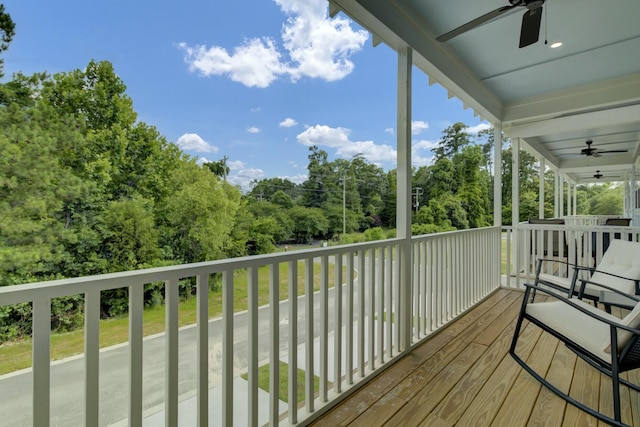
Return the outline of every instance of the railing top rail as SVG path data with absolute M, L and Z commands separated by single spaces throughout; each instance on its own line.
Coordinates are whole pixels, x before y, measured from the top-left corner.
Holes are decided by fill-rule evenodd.
M 488 227 L 484 227 L 471 229 L 457 230 L 442 232 L 412 236 L 412 240 L 436 239 L 440 238 L 459 234 L 470 233 L 483 233 L 492 230 L 500 230 L 503 226 L 490 226 Z

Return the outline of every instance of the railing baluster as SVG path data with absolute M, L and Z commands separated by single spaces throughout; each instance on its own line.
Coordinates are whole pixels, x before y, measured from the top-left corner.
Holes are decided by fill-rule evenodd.
M 142 400 L 143 391 L 142 387 L 143 383 L 143 319 L 144 289 L 143 285 L 129 286 L 129 374 L 130 405 L 129 410 L 129 426 L 134 427 L 142 427 L 142 411 L 143 407 Z
M 335 318 L 334 325 L 334 367 L 333 386 L 336 393 L 342 393 L 342 322 L 343 303 L 342 299 L 343 287 L 343 271 L 342 273 L 343 258 L 343 254 L 336 255 L 334 264 L 335 270 L 334 303 L 334 314 Z
M 208 395 L 209 391 L 208 382 L 209 375 L 208 370 L 208 353 L 209 335 L 208 306 L 209 274 L 201 274 L 196 277 L 197 331 L 197 371 L 196 375 L 197 387 L 197 426 L 208 426 Z
M 224 270 L 222 276 L 222 285 L 223 289 L 222 294 L 222 309 L 223 335 L 222 339 L 223 351 L 222 394 L 222 425 L 226 427 L 232 427 L 233 423 L 234 413 L 233 409 L 234 405 L 234 388 L 233 384 L 234 364 L 234 279 L 234 270 Z
M 247 402 L 248 404 L 248 425 L 256 427 L 258 424 L 258 390 L 259 386 L 258 379 L 258 352 L 259 348 L 258 341 L 258 268 L 253 266 L 248 268 L 248 298 L 247 302 L 248 318 L 248 396 Z
M 289 320 L 288 325 L 289 341 L 288 346 L 289 350 L 288 359 L 288 416 L 290 424 L 297 424 L 297 410 L 298 406 L 297 391 L 297 384 L 298 330 L 298 321 L 297 317 L 298 313 L 297 268 L 297 261 L 289 261 L 289 268 L 288 286 L 289 304 Z
M 280 340 L 279 309 L 280 304 L 279 281 L 279 263 L 273 263 L 269 265 L 269 296 L 270 318 L 270 333 L 271 343 L 269 355 L 270 364 L 269 369 L 270 378 L 269 376 L 269 425 L 273 426 L 277 426 L 279 419 L 279 388 L 280 380 L 279 357 Z
M 321 256 L 320 273 L 320 339 L 319 382 L 320 401 L 325 403 L 328 399 L 328 331 L 329 327 L 328 322 L 328 303 L 329 281 L 328 256 Z
M 425 259 L 429 261 L 426 264 L 426 273 L 425 294 L 426 302 L 427 330 L 431 333 L 434 329 L 434 293 L 433 289 L 434 275 L 433 261 L 434 263 L 433 244 L 433 240 L 425 240 Z
M 165 383 L 165 426 L 177 427 L 178 421 L 178 360 L 179 356 L 178 349 L 178 307 L 179 299 L 178 278 L 172 278 L 165 281 L 165 344 L 166 360 Z
M 354 252 L 349 250 L 347 258 L 347 312 L 345 336 L 346 348 L 346 364 L 345 368 L 346 378 L 346 382 L 349 386 L 353 384 L 354 356 L 353 346 L 354 340 L 354 268 Z
M 314 320 L 314 296 L 313 273 L 314 271 L 313 258 L 307 258 L 305 261 L 305 324 L 306 327 L 305 335 L 305 406 L 308 414 L 314 412 Z
M 392 264 L 393 252 L 392 245 L 386 245 L 384 249 L 386 253 L 385 266 L 385 283 L 386 293 L 385 291 L 386 300 L 384 313 L 386 314 L 386 347 L 389 361 L 395 354 L 393 347 L 393 324 L 394 320 L 393 303 L 392 292 L 393 286 L 392 281 L 393 273 Z
M 369 367 L 371 371 L 375 370 L 375 325 L 375 302 L 376 298 L 375 293 L 375 281 L 376 277 L 375 272 L 375 267 L 376 260 L 375 255 L 375 249 L 371 248 L 368 252 L 369 264 L 368 285 L 367 290 L 368 310 L 368 334 L 369 340 L 368 351 Z
M 421 297 L 420 293 L 419 272 L 419 266 L 421 258 L 420 255 L 420 246 L 419 242 L 412 242 L 412 249 L 413 253 L 412 262 L 413 262 L 412 269 L 412 284 L 411 288 L 413 303 L 413 316 L 412 318 L 413 342 L 417 342 L 421 338 L 420 329 L 420 301 Z
M 50 298 L 39 298 L 33 300 L 32 317 L 33 315 L 32 332 L 32 355 L 33 405 L 33 426 L 40 427 L 48 427 L 50 420 L 50 347 L 51 317 L 51 302 Z
M 401 293 L 400 291 L 401 275 L 400 256 L 401 248 L 399 244 L 394 244 L 395 256 L 394 282 L 393 291 L 394 310 L 391 317 L 394 319 L 394 327 L 395 335 L 394 346 L 397 353 L 401 352 L 400 344 L 401 342 L 401 325 L 400 327 L 401 320 L 400 318 L 401 314 L 399 308 L 401 305 L 400 297 Z
M 427 283 L 427 263 L 428 263 L 426 246 L 428 242 L 422 241 L 419 246 L 420 248 L 419 260 L 420 278 L 419 284 L 420 288 L 420 302 L 421 310 L 420 315 L 421 319 L 420 326 L 421 330 L 424 335 L 428 334 L 427 327 L 428 306 Z
M 100 314 L 100 290 L 90 289 L 84 294 L 85 302 L 84 317 L 85 315 L 84 330 L 85 374 L 85 426 L 94 426 L 98 425 L 99 417 L 99 368 Z
M 377 345 L 378 361 L 381 366 L 384 362 L 384 322 L 385 284 L 384 280 L 385 278 L 384 274 L 385 262 L 385 247 L 383 246 L 378 249 L 379 258 L 376 263 L 378 269 L 377 274 L 378 282 L 377 315 L 378 319 L 377 326 Z
M 358 338 L 357 342 L 358 346 L 358 373 L 361 378 L 365 376 L 365 299 L 366 289 L 365 285 L 366 281 L 365 264 L 365 251 L 362 249 L 358 251 Z

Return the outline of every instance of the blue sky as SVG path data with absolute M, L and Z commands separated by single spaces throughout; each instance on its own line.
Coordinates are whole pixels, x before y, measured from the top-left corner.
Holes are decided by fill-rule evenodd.
M 231 171 L 229 180 L 247 190 L 253 179 L 285 177 L 299 183 L 305 179 L 309 145 L 315 145 L 328 152 L 331 159 L 362 153 L 367 160 L 388 169 L 395 168 L 396 86 L 397 55 L 384 44 L 373 48 L 370 34 L 341 13 L 330 20 L 327 0 L 245 0 L 223 1 L 184 0 L 180 2 L 128 0 L 60 0 L 53 2 L 37 0 L 12 0 L 4 3 L 16 25 L 16 35 L 5 57 L 5 80 L 18 71 L 28 74 L 45 70 L 51 74 L 85 67 L 91 59 L 110 61 L 126 85 L 139 119 L 158 128 L 161 134 L 200 161 L 227 158 Z M 449 99 L 440 85 L 429 86 L 427 76 L 414 69 L 413 90 L 413 158 L 415 167 L 430 163 L 434 146 L 447 126 L 460 120 L 475 129 L 487 126 L 456 99 Z

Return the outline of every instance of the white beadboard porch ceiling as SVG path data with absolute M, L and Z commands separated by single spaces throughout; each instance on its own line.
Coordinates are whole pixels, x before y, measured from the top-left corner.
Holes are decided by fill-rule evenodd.
M 509 5 L 509 0 L 330 0 L 333 14 L 340 10 L 372 32 L 375 43 L 381 41 L 396 49 L 408 46 L 414 50 L 414 64 L 428 74 L 431 82 L 438 82 L 480 115 L 491 122 L 502 122 L 507 136 L 522 138 L 528 148 L 546 159 L 547 164 L 559 169 L 575 182 L 590 182 L 598 169 L 609 180 L 628 179 L 632 164 L 640 153 L 640 0 L 545 0 L 539 42 L 520 50 L 518 46 L 523 7 L 445 42 L 436 41 L 436 37 L 497 8 Z M 604 154 L 599 158 L 580 155 L 587 139 L 593 139 L 593 147 L 602 150 L 629 150 L 622 154 Z M 564 43 L 560 48 L 551 49 L 550 44 L 557 41 Z

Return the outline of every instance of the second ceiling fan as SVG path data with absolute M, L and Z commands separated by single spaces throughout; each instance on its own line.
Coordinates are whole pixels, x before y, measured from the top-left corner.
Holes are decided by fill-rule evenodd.
M 581 150 L 581 154 L 590 157 L 600 157 L 601 154 L 614 153 L 624 153 L 629 151 L 625 149 L 623 150 L 600 150 L 596 148 L 592 147 L 593 142 L 590 138 L 585 142 L 588 147 Z
M 510 5 L 501 7 L 483 15 L 456 28 L 436 38 L 436 40 L 443 42 L 447 41 L 476 27 L 484 24 L 494 19 L 514 12 L 519 8 L 523 7 L 527 9 L 523 15 L 519 47 L 522 48 L 535 43 L 539 40 L 539 36 L 544 0 L 508 0 Z

